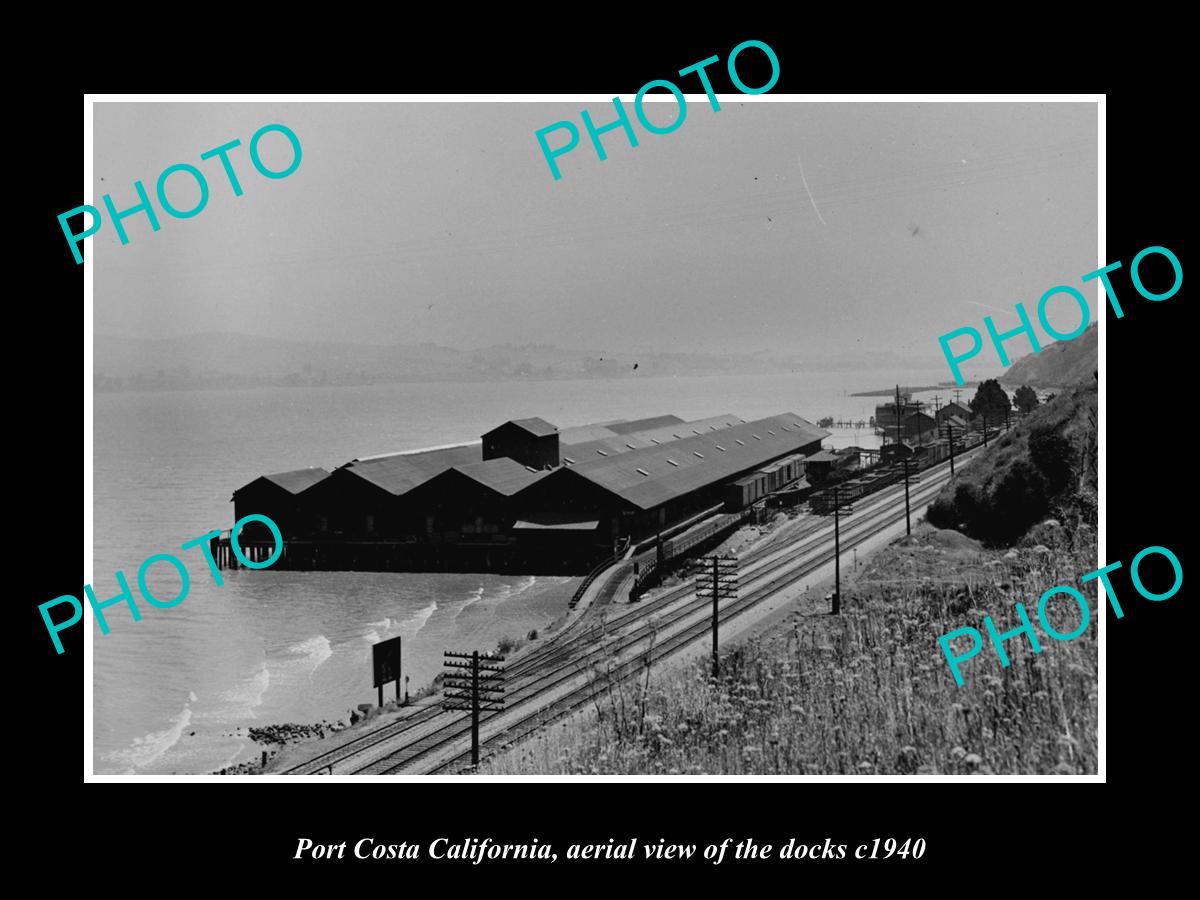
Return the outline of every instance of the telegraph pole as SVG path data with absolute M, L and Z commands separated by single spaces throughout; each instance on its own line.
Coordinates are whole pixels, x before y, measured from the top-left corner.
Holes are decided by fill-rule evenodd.
M 899 388 L 897 383 L 895 395 L 895 405 L 894 409 L 896 421 L 896 443 L 899 444 L 902 440 L 902 411 Z
M 479 761 L 479 721 L 481 711 L 495 712 L 503 709 L 503 689 L 504 668 L 496 664 L 505 661 L 499 654 L 457 653 L 446 651 L 444 664 L 447 670 L 444 685 L 444 699 L 443 708 L 450 710 L 469 711 L 471 715 L 472 769 L 477 768 Z
M 945 420 L 945 424 L 947 437 L 949 445 L 949 457 L 951 474 L 953 478 L 955 473 L 954 458 L 954 444 L 953 427 L 949 420 Z
M 841 603 L 840 578 L 840 515 L 854 512 L 852 506 L 843 501 L 840 494 L 840 485 L 835 485 L 820 494 L 814 496 L 810 504 L 810 508 L 813 513 L 827 516 L 832 514 L 835 521 L 835 590 L 832 603 L 832 614 L 836 615 L 840 613 Z
M 840 517 L 840 495 L 839 486 L 835 485 L 834 489 L 835 545 L 835 589 L 832 606 L 832 613 L 836 615 L 840 614 L 840 529 L 839 525 Z
M 910 481 L 919 481 L 919 476 L 913 479 L 910 469 L 912 462 L 911 457 L 905 457 L 902 461 L 904 469 L 905 503 L 906 521 L 906 533 L 911 536 L 910 485 Z
M 738 570 L 736 558 L 713 556 L 693 561 L 696 581 L 695 588 L 698 597 L 707 599 L 711 594 L 712 606 L 712 633 L 713 677 L 719 677 L 718 628 L 718 601 L 735 599 L 737 595 Z

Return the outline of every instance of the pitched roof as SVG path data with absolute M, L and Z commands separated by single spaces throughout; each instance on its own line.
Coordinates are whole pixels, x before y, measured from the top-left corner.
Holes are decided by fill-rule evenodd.
M 654 429 L 638 432 L 636 436 L 649 442 L 663 443 L 692 437 L 709 432 L 745 424 L 745 420 L 732 414 L 726 413 L 697 420 L 687 421 L 682 423 L 663 426 Z
M 558 433 L 557 427 L 538 417 L 521 419 L 511 420 L 486 433 L 490 434 L 509 425 L 516 426 L 540 438 Z
M 669 414 L 632 420 L 619 420 L 564 428 L 559 431 L 560 445 L 571 445 L 598 440 L 610 439 L 622 435 L 626 436 L 650 430 L 664 428 L 671 425 L 683 424 L 685 420 Z
M 302 469 L 265 475 L 262 477 L 289 492 L 295 494 L 326 478 L 330 473 L 326 469 L 319 467 L 310 467 Z
M 388 455 L 350 462 L 342 468 L 391 493 L 400 495 L 454 466 L 466 465 L 482 461 L 482 445 L 477 443 L 439 449 Z
M 470 464 L 455 466 L 454 470 L 499 493 L 509 496 L 546 476 L 548 471 L 531 471 L 525 466 L 509 458 L 505 457 Z
M 576 444 L 615 437 L 617 433 L 607 426 L 595 425 L 583 425 L 562 429 L 559 433 L 560 446 L 568 446 Z
M 608 424 L 608 428 L 617 434 L 625 434 L 657 428 L 673 424 L 682 424 L 684 420 L 674 415 L 669 414 Z
M 793 414 L 788 413 L 676 440 L 663 445 L 632 450 L 614 456 L 579 462 L 568 470 L 573 474 L 586 479 L 642 509 L 649 509 L 675 498 L 757 468 L 770 461 L 795 452 L 802 447 L 827 437 L 830 433 Z
M 598 438 L 573 444 L 562 448 L 561 455 L 564 463 L 571 465 L 596 458 L 626 453 L 632 450 L 650 448 L 741 424 L 745 421 L 729 413 L 694 421 L 668 424 L 651 429 Z

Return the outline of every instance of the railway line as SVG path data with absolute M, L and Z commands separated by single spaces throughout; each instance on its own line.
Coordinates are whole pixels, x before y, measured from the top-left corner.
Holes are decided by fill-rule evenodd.
M 624 651 L 646 641 L 646 651 L 633 654 L 597 677 L 593 677 L 545 706 L 527 714 L 501 731 L 481 739 L 481 751 L 494 750 L 499 745 L 517 741 L 553 720 L 569 714 L 590 702 L 601 692 L 641 673 L 648 666 L 665 659 L 697 640 L 708 637 L 711 627 L 711 608 L 709 599 L 693 600 L 673 614 L 666 623 L 659 622 L 655 632 L 665 626 L 680 624 L 679 630 L 660 641 L 648 642 L 651 627 L 646 624 L 614 645 L 600 648 L 595 653 L 619 655 Z M 755 586 L 718 610 L 718 623 L 724 623 L 772 596 L 779 590 L 832 560 L 835 552 L 827 546 L 798 564 L 790 565 L 787 559 L 777 560 L 760 569 L 750 583 Z M 884 512 L 881 518 L 857 528 L 844 528 L 843 544 L 848 548 L 864 541 L 903 519 L 905 513 L 901 510 Z M 470 753 L 464 750 L 448 760 L 433 763 L 425 772 L 454 774 L 469 763 Z M 402 762 L 388 768 L 372 767 L 362 774 L 400 774 L 410 762 Z M 541 685 L 541 691 L 549 692 L 565 679 L 560 678 Z M 915 500 L 919 503 L 931 499 L 938 492 L 933 487 Z M 466 725 L 461 725 L 461 734 L 466 734 Z
M 593 608 L 571 621 L 546 644 L 513 660 L 507 671 L 507 710 L 481 717 L 481 730 L 491 725 L 491 733 L 480 738 L 486 749 L 519 739 L 546 722 L 574 711 L 605 689 L 620 682 L 707 634 L 711 624 L 709 603 L 696 598 L 690 584 L 682 584 L 629 606 Z M 449 713 L 438 702 L 284 771 L 288 774 L 392 774 L 404 771 L 453 772 L 470 754 L 455 748 L 469 733 L 469 718 Z M 788 535 L 787 543 L 765 545 L 741 557 L 742 596 L 719 610 L 719 622 L 733 618 L 833 559 L 827 519 L 816 519 Z M 842 526 L 844 552 L 903 519 L 902 485 L 892 485 L 857 502 L 857 513 Z M 926 471 L 926 481 L 913 489 L 913 505 L 929 502 L 949 477 L 949 471 L 942 465 Z M 958 457 L 965 464 L 977 451 L 971 450 Z M 601 675 L 596 674 L 601 663 L 606 667 Z

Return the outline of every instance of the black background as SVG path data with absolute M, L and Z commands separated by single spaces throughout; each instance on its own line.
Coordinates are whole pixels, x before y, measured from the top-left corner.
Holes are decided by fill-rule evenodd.
M 1184 320 L 1187 285 L 1170 300 L 1154 304 L 1135 294 L 1128 264 L 1144 246 L 1165 245 L 1187 266 L 1181 211 L 1194 180 L 1184 158 L 1185 97 L 1156 64 L 1144 89 L 1129 75 L 1138 65 L 1091 71 L 1085 61 L 1103 52 L 1074 39 L 1051 66 L 1041 49 L 950 41 L 920 48 L 906 43 L 868 54 L 850 30 L 837 36 L 801 28 L 717 28 L 660 39 L 631 25 L 613 26 L 586 45 L 575 28 L 568 39 L 498 40 L 404 36 L 395 46 L 347 55 L 331 37 L 325 56 L 311 45 L 274 46 L 264 59 L 222 42 L 206 66 L 156 67 L 145 84 L 129 69 L 122 85 L 100 72 L 87 80 L 91 90 L 202 91 L 597 92 L 629 99 L 642 84 L 715 54 L 723 61 L 709 69 L 717 93 L 732 92 L 722 64 L 731 48 L 748 37 L 766 41 L 780 58 L 781 78 L 771 93 L 860 91 L 1107 92 L 1107 259 L 1125 264 L 1113 277 L 1126 314 L 1120 321 L 1107 311 L 1107 405 L 1102 449 L 1107 457 L 1107 541 L 1100 558 L 1126 563 L 1113 579 L 1127 615 L 1107 615 L 1107 785 L 959 781 L 953 784 L 815 783 L 482 783 L 468 779 L 331 786 L 228 781 L 219 785 L 82 783 L 82 626 L 62 634 L 67 653 L 56 657 L 36 605 L 82 587 L 66 525 L 79 510 L 80 426 L 81 351 L 78 331 L 83 269 L 75 264 L 55 216 L 82 203 L 80 164 L 83 94 L 67 83 L 25 102 L 38 136 L 24 160 L 14 268 L 30 270 L 12 303 L 21 323 L 9 346 L 32 360 L 14 367 L 10 474 L 40 490 L 10 511 L 10 551 L 22 574 L 15 599 L 28 658 L 8 690 L 16 720 L 19 786 L 37 787 L 27 809 L 27 842 L 50 859 L 83 861 L 90 871 L 135 879 L 139 890 L 160 873 L 189 872 L 189 883 L 334 885 L 387 876 L 396 891 L 422 883 L 453 891 L 467 878 L 521 890 L 568 873 L 597 886 L 610 877 L 643 888 L 646 879 L 698 878 L 793 891 L 817 884 L 908 883 L 934 889 L 975 890 L 999 881 L 1012 890 L 1033 889 L 1021 873 L 1050 862 L 1061 878 L 1094 861 L 1134 860 L 1147 865 L 1171 853 L 1173 806 L 1191 769 L 1188 586 L 1162 604 L 1138 598 L 1128 579 L 1128 563 L 1140 549 L 1155 544 L 1171 548 L 1190 572 L 1181 507 L 1190 472 L 1190 385 L 1183 367 L 1193 338 Z M 857 845 L 879 837 L 925 837 L 929 847 L 922 861 L 737 863 L 569 864 L 561 857 L 567 843 L 638 840 L 709 844 L 727 837 L 780 845 L 788 841 Z M 554 866 L 491 862 L 472 867 L 408 862 L 297 862 L 292 859 L 299 836 L 330 844 L 368 836 L 381 843 L 428 842 L 437 837 L 554 842 L 561 858 Z M 750 86 L 767 80 L 753 50 L 739 58 L 739 71 Z M 1027 309 L 1048 285 L 1029 285 Z M 700 89 L 691 75 L 678 81 L 688 93 Z M 1143 578 L 1158 589 L 1151 559 Z M 776 880 L 790 869 L 798 880 Z

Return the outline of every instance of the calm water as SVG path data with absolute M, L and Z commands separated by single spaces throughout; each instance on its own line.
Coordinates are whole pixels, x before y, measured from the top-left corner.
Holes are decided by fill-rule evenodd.
M 96 773 L 203 773 L 256 756 L 257 749 L 237 728 L 271 723 L 335 721 L 356 704 L 376 699 L 370 680 L 370 644 L 403 634 L 405 671 L 414 692 L 438 673 L 443 649 L 491 649 L 502 636 L 520 637 L 560 615 L 577 581 L 568 578 L 446 574 L 224 572 L 225 586 L 214 585 L 196 548 L 183 554 L 192 575 L 191 593 L 180 606 L 162 611 L 138 600 L 144 619 L 134 624 L 123 605 L 109 608 L 110 635 L 94 634 L 94 764 Z M 94 588 L 100 600 L 117 594 L 116 569 L 133 579 L 141 562 L 153 553 L 173 552 L 196 535 L 232 525 L 231 491 L 263 473 L 317 465 L 331 468 L 354 457 L 469 440 L 509 418 L 540 416 L 559 426 L 670 413 L 689 419 L 730 412 L 747 419 L 791 410 L 813 421 L 825 415 L 867 420 L 877 398 L 851 398 L 843 393 L 888 386 L 877 374 L 825 374 L 586 381 L 463 383 L 96 395 L 94 419 Z M 156 566 L 148 582 L 152 592 L 165 598 L 176 596 L 179 582 L 168 566 Z M 836 432 L 832 445 L 878 444 L 868 430 Z M 946 376 L 940 371 L 896 373 L 902 383 L 934 383 Z

